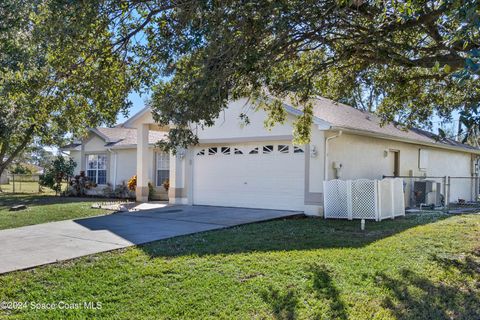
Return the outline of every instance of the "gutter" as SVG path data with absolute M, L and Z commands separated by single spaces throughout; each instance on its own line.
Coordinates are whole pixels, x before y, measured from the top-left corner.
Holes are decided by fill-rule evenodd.
M 331 130 L 336 130 L 343 131 L 346 133 L 350 133 L 362 136 L 374 137 L 376 138 L 408 143 L 411 144 L 427 146 L 443 149 L 460 152 L 475 154 L 480 155 L 480 149 L 473 149 L 465 148 L 438 143 L 424 141 L 399 137 L 386 134 L 382 134 L 375 132 L 342 127 L 332 127 Z
M 339 137 L 342 135 L 343 131 L 341 129 L 338 134 L 327 138 L 325 139 L 325 143 L 324 162 L 324 181 L 328 181 L 328 166 L 329 162 L 328 159 L 329 145 L 329 141 Z

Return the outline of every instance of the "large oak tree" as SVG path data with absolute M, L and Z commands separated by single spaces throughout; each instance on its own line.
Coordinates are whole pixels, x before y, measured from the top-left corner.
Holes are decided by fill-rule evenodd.
M 464 110 L 469 115 L 475 114 L 480 98 L 478 80 L 479 64 L 479 6 L 476 0 L 417 0 L 401 1 L 333 0 L 195 1 L 191 0 L 163 1 L 122 1 L 121 7 L 109 2 L 105 3 L 105 12 L 118 18 L 114 46 L 139 58 L 139 69 L 149 71 L 144 74 L 154 77 L 162 76 L 168 80 L 156 84 L 151 103 L 158 122 L 176 124 L 170 135 L 170 147 L 192 143 L 196 140 L 189 124 L 211 125 L 212 121 L 226 106 L 228 100 L 244 96 L 254 98 L 268 111 L 270 123 L 284 120 L 285 113 L 274 99 L 267 103 L 261 103 L 267 95 L 281 99 L 286 97 L 304 108 L 304 115 L 295 124 L 295 135 L 297 142 L 308 142 L 311 119 L 310 98 L 320 95 L 337 100 L 358 104 L 358 94 L 368 90 L 376 94 L 376 110 L 386 122 L 394 120 L 404 125 L 424 123 L 434 115 L 448 119 L 454 110 Z
M 111 42 L 110 20 L 100 14 L 100 3 L 92 1 L 44 0 L 2 0 L 0 4 L 0 174 L 33 142 L 40 144 L 59 144 L 66 136 L 81 135 L 88 126 L 95 126 L 104 123 L 114 124 L 116 120 L 117 113 L 128 108 L 127 94 L 135 83 L 131 81 L 130 73 L 124 57 L 113 49 Z
M 442 1 L 318 0 L 215 1 L 211 0 L 103 0 L 81 1 L 57 0 L 5 0 L 0 6 L 0 172 L 32 140 L 48 143 L 56 142 L 68 133 L 78 134 L 88 126 L 114 122 L 116 113 L 128 107 L 127 94 L 132 88 L 153 89 L 151 104 L 157 122 L 174 124 L 167 147 L 186 146 L 197 141 L 191 125 L 211 125 L 231 98 L 250 97 L 268 112 L 267 124 L 272 125 L 285 119 L 285 113 L 276 99 L 265 100 L 266 96 L 282 99 L 287 97 L 305 111 L 295 124 L 294 133 L 297 143 L 303 143 L 309 140 L 312 115 L 310 99 L 318 95 L 359 105 L 358 96 L 368 90 L 374 94 L 376 110 L 385 121 L 395 120 L 404 125 L 419 124 L 435 114 L 448 119 L 453 111 L 462 109 L 462 116 L 475 126 L 480 95 L 478 83 L 479 61 L 479 7 L 477 1 L 446 0 Z

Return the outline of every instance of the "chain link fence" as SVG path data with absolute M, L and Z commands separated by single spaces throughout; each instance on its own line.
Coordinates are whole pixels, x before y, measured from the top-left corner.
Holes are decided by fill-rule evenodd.
M 479 187 L 479 176 L 471 177 L 460 177 L 448 176 L 447 179 L 447 190 L 448 208 L 449 212 L 456 212 L 475 211 L 480 210 Z
M 40 174 L 8 174 L 6 179 L 0 184 L 0 189 L 2 193 L 15 194 L 55 194 L 55 191 L 49 188 L 41 186 L 39 182 L 40 178 Z

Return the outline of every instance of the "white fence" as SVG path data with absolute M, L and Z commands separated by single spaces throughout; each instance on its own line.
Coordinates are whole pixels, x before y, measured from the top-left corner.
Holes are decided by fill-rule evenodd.
M 396 178 L 394 179 L 372 180 L 363 179 L 355 180 L 332 180 L 324 182 L 324 206 L 325 218 L 362 219 L 370 219 L 378 221 L 388 218 L 392 218 L 405 215 L 405 210 L 403 186 L 403 179 Z

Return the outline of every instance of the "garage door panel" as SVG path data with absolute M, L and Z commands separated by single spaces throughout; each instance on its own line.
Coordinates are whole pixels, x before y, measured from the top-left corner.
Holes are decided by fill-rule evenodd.
M 227 155 L 219 153 L 212 155 L 208 154 L 208 146 L 197 148 L 194 159 L 193 196 L 195 204 L 277 209 L 294 210 L 303 210 L 304 184 L 304 154 L 293 154 L 293 147 L 290 146 L 290 153 L 279 153 L 277 144 L 288 144 L 288 142 L 265 142 L 257 145 L 232 145 L 223 147 L 230 147 L 231 154 Z M 274 145 L 274 151 L 269 154 L 263 154 L 263 145 Z M 248 152 L 258 146 L 259 154 L 248 154 Z M 233 150 L 242 150 L 244 154 L 234 154 Z M 224 150 L 220 146 L 217 150 Z

